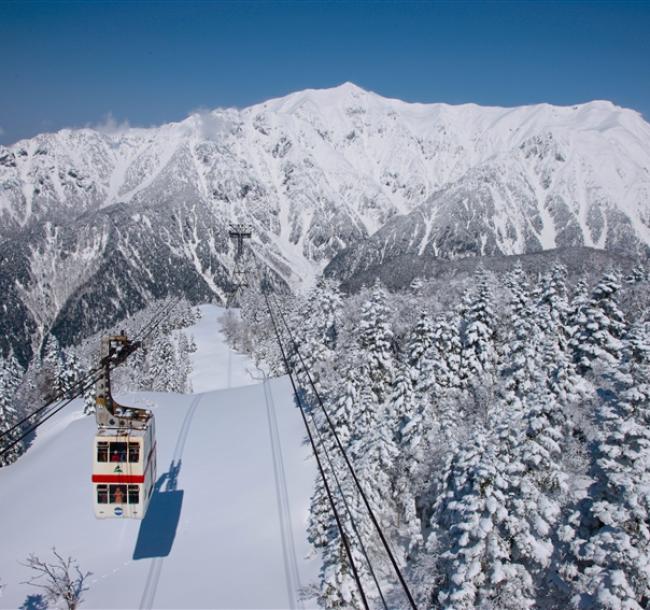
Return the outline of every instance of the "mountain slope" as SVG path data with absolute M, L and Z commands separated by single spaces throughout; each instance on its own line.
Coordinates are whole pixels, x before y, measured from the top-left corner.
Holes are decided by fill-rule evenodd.
M 63 130 L 0 148 L 0 284 L 10 313 L 0 329 L 5 336 L 19 335 L 20 342 L 2 341 L 2 351 L 22 349 L 21 360 L 26 361 L 45 333 L 52 331 L 66 344 L 95 328 L 86 328 L 89 318 L 106 325 L 157 297 L 184 291 L 197 302 L 212 297 L 223 301 L 235 250 L 227 237 L 227 222 L 237 220 L 253 224 L 255 257 L 281 284 L 308 285 L 336 254 L 344 252 L 346 272 L 356 272 L 359 258 L 365 267 L 378 264 L 385 255 L 430 253 L 442 257 L 531 252 L 556 247 L 591 246 L 634 255 L 647 253 L 650 243 L 650 127 L 637 113 L 601 101 L 570 107 L 541 105 L 512 108 L 482 107 L 476 105 L 414 104 L 384 98 L 348 83 L 332 89 L 303 91 L 240 110 L 219 110 L 195 114 L 183 121 L 154 128 Z
M 46 559 L 53 544 L 61 554 L 74 556 L 84 570 L 93 571 L 82 608 L 297 608 L 298 587 L 317 578 L 318 556 L 307 560 L 306 522 L 315 469 L 287 378 L 269 382 L 190 395 L 144 393 L 122 396 L 124 403 L 153 408 L 157 425 L 159 482 L 174 466 L 179 468 L 176 491 L 162 486 L 155 494 L 145 520 L 96 520 L 93 513 L 90 478 L 95 419 L 81 415 L 82 404 L 75 404 L 43 426 L 33 447 L 13 465 L 0 470 L 0 484 L 5 500 L 0 508 L 0 573 L 4 587 L 0 608 L 17 608 L 39 590 L 21 583 L 30 577 L 29 569 L 19 564 L 32 552 Z M 226 373 L 216 364 L 227 356 L 222 339 L 215 335 L 213 309 L 204 309 L 202 328 L 197 328 L 198 362 L 215 356 L 215 375 L 204 369 L 195 370 L 194 383 L 205 387 L 210 378 L 220 386 Z M 253 363 L 234 354 L 232 380 L 244 382 Z M 286 502 L 281 503 L 283 474 L 286 481 Z M 298 575 L 290 569 L 295 557 Z M 282 468 L 276 454 L 283 452 Z

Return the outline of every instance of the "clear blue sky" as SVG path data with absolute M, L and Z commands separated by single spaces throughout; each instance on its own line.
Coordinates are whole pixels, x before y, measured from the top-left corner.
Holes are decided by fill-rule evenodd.
M 246 105 L 308 87 L 326 87 L 350 81 L 381 94 L 413 101 L 513 105 L 546 101 L 563 105 L 603 98 L 638 110 L 650 119 L 650 2 L 253 2 L 0 2 L 0 142 L 7 143 L 45 131 L 99 123 L 110 113 L 118 122 L 127 121 L 134 125 L 149 125 L 181 119 L 197 108 Z

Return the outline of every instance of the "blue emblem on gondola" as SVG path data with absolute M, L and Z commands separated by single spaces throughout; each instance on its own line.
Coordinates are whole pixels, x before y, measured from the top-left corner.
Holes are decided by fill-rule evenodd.
M 123 509 L 120 507 L 115 507 L 114 512 L 115 515 L 118 516 L 122 516 L 123 512 Z

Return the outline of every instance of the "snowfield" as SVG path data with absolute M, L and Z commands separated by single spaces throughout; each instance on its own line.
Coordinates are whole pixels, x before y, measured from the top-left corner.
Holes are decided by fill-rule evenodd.
M 92 509 L 91 462 L 95 417 L 83 417 L 79 400 L 44 425 L 31 449 L 15 464 L 0 470 L 2 501 L 0 508 L 0 582 L 5 585 L 0 602 L 0 608 L 35 607 L 36 588 L 22 583 L 30 577 L 30 570 L 21 564 L 31 552 L 48 559 L 53 545 L 62 555 L 75 557 L 84 571 L 91 571 L 82 608 L 281 608 L 310 607 L 310 601 L 299 601 L 299 588 L 316 581 L 320 558 L 310 551 L 305 532 L 315 468 L 287 378 L 262 382 L 249 377 L 255 366 L 242 355 L 231 354 L 216 327 L 217 307 L 202 307 L 203 318 L 192 330 L 199 350 L 193 355 L 197 366 L 192 381 L 203 392 L 192 395 L 133 393 L 120 396 L 122 403 L 151 408 L 155 412 L 158 442 L 158 488 L 144 520 L 96 520 Z M 178 473 L 175 485 L 169 481 L 172 468 Z M 229 389 L 213 389 L 226 385 L 240 385 Z M 216 362 L 211 373 L 209 360 Z M 232 367 L 224 372 L 224 362 Z
M 257 370 L 253 362 L 246 356 L 235 352 L 229 348 L 217 322 L 225 312 L 224 308 L 213 305 L 203 305 L 198 307 L 202 317 L 194 326 L 186 330 L 188 335 L 193 335 L 198 350 L 190 355 L 192 370 L 190 377 L 192 388 L 195 393 L 248 385 L 259 382 L 262 376 L 261 372 Z

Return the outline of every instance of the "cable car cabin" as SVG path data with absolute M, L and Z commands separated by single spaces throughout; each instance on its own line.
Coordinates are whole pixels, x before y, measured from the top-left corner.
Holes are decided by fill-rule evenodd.
M 156 481 L 156 459 L 155 426 L 152 415 L 149 424 L 144 430 L 99 430 L 95 438 L 94 456 L 92 482 L 93 481 L 95 514 L 97 518 L 113 518 L 117 517 L 142 519 L 145 515 Z
M 102 337 L 99 363 L 103 371 L 96 384 L 96 417 L 98 428 L 94 444 L 92 480 L 94 509 L 97 518 L 132 518 L 141 519 L 145 516 L 153 491 L 156 478 L 156 447 L 155 424 L 153 413 L 149 410 L 124 406 L 113 400 L 110 387 L 110 371 L 122 362 L 141 344 L 129 340 L 123 331 L 120 335 Z

